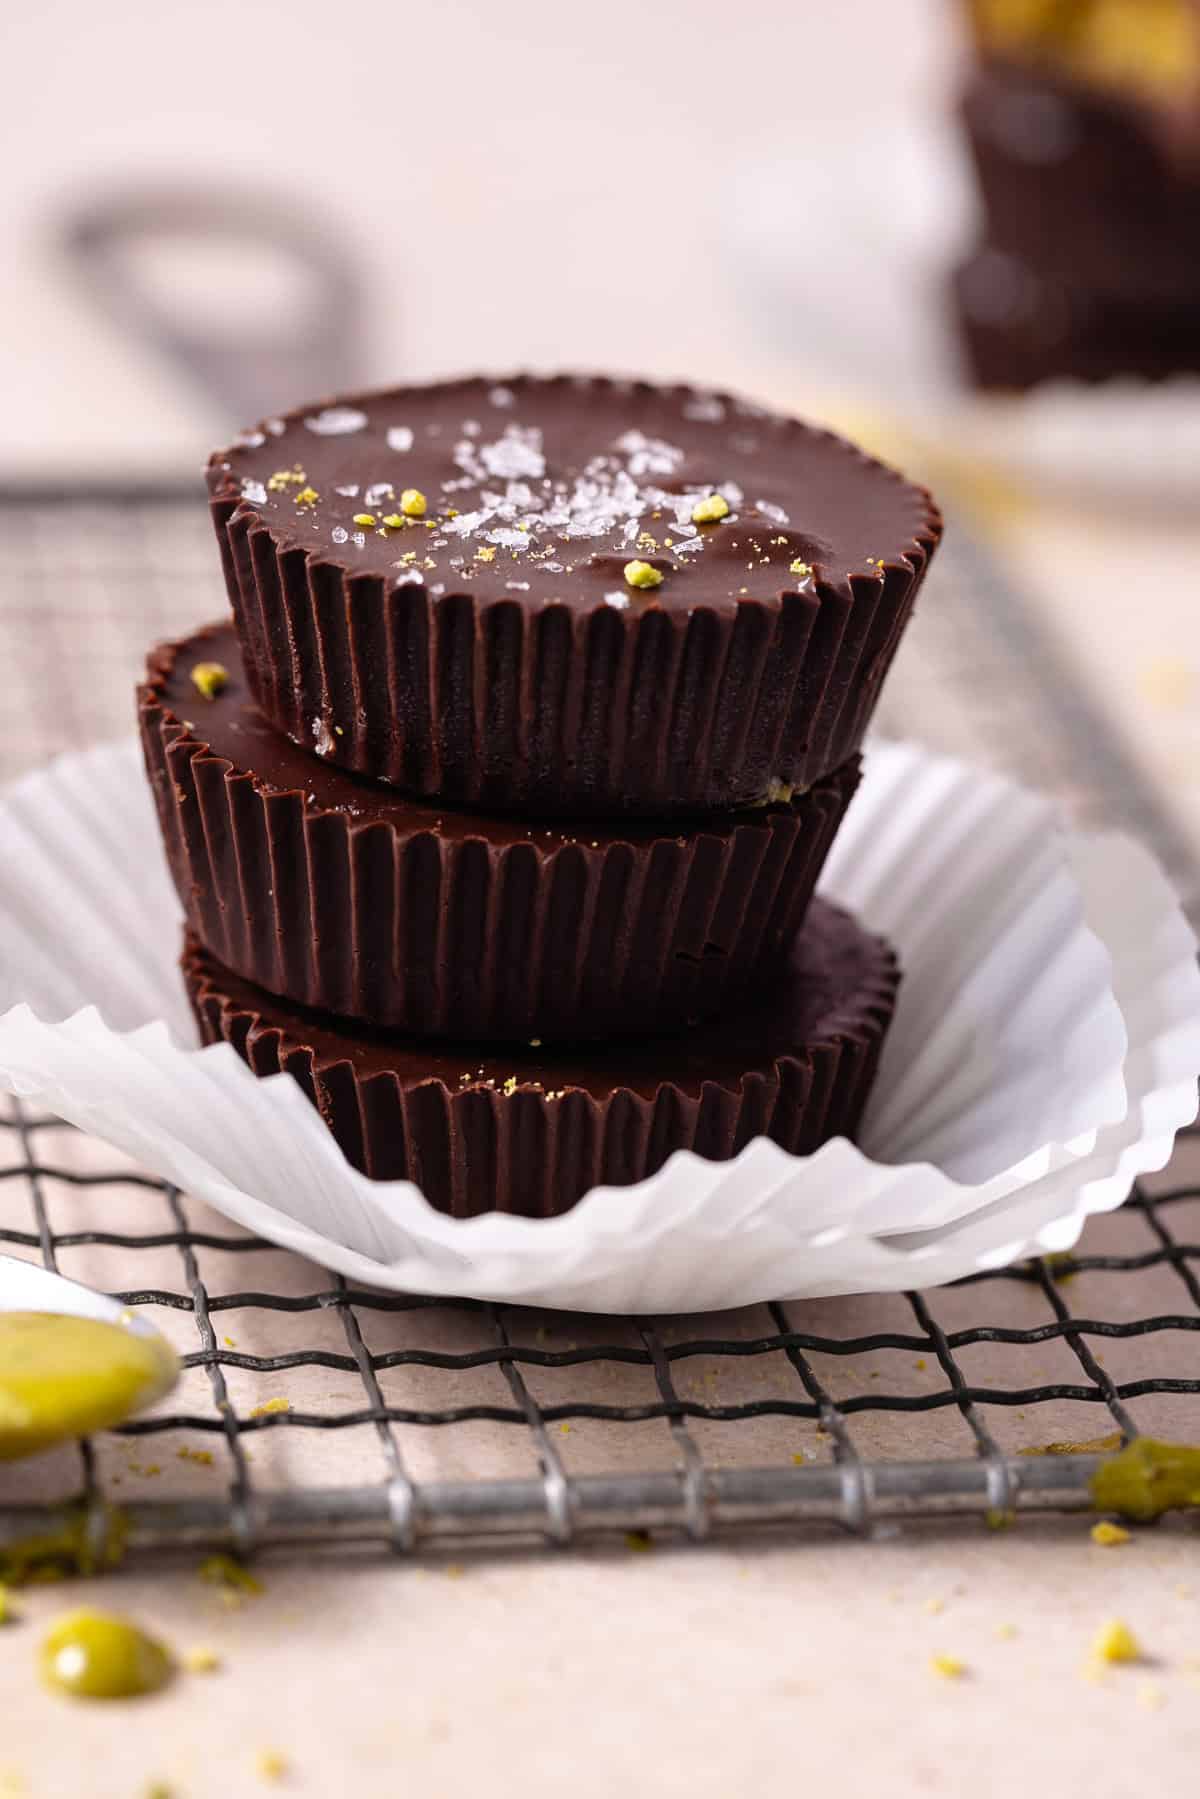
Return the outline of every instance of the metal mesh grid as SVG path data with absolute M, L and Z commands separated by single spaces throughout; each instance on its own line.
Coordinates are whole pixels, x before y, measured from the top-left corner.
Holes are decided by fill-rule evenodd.
M 255 1262 L 281 1253 L 192 1207 L 176 1189 L 136 1173 L 77 1159 L 77 1132 L 12 1103 L 0 1131 L 0 1176 L 8 1221 L 24 1202 L 28 1218 L 0 1226 L 0 1244 L 57 1268 L 82 1251 L 113 1251 L 126 1271 L 122 1302 L 171 1314 L 185 1367 L 201 1379 L 184 1397 L 57 1461 L 58 1512 L 20 1500 L 0 1508 L 0 1537 L 63 1524 L 80 1489 L 99 1539 L 110 1504 L 123 1508 L 130 1549 L 177 1544 L 238 1550 L 327 1538 L 382 1541 L 401 1551 L 444 1540 L 572 1540 L 608 1530 L 674 1532 L 699 1540 L 723 1525 L 835 1524 L 860 1532 L 899 1516 L 1085 1508 L 1097 1454 L 1023 1456 L 997 1417 L 1013 1414 L 1032 1445 L 1053 1441 L 1057 1421 L 1087 1407 L 1087 1440 L 1138 1434 L 1137 1401 L 1178 1402 L 1152 1426 L 1193 1432 L 1200 1381 L 1191 1374 L 1200 1324 L 1200 1243 L 1180 1236 L 1173 1217 L 1200 1224 L 1200 1182 L 1137 1193 L 1116 1224 L 1137 1227 L 1144 1244 L 978 1275 L 943 1293 L 854 1303 L 854 1331 L 819 1328 L 838 1306 L 776 1304 L 712 1321 L 577 1320 L 484 1305 L 371 1292 L 329 1275 L 301 1294 L 263 1290 Z M 516 1439 L 531 1470 L 522 1477 L 475 1468 L 465 1480 L 422 1479 L 409 1454 L 419 1437 L 483 1422 Z M 265 1437 L 346 1438 L 366 1429 L 375 1441 L 373 1477 L 329 1486 L 310 1479 L 304 1450 L 259 1480 L 251 1447 Z M 582 1425 L 599 1426 L 609 1451 L 622 1434 L 650 1424 L 668 1432 L 665 1465 L 573 1473 L 563 1437 Z M 964 1451 L 915 1461 L 872 1454 L 861 1427 L 881 1419 L 943 1414 L 959 1420 Z M 334 1404 L 257 1411 L 230 1386 L 234 1372 L 267 1378 L 278 1394 L 319 1369 L 353 1377 Z M 268 1341 L 285 1315 L 333 1321 L 342 1344 L 248 1352 L 222 1331 L 225 1318 L 254 1319 Z M 770 1420 L 782 1458 L 744 1466 L 701 1441 L 700 1426 L 742 1427 Z M 165 1455 L 180 1436 L 186 1473 L 201 1467 L 209 1480 L 166 1497 L 125 1492 L 132 1478 L 162 1472 L 121 1450 Z M 870 1358 L 922 1372 L 919 1392 L 867 1378 L 859 1392 L 839 1392 L 838 1366 Z M 1123 1376 L 1105 1366 L 1112 1347 L 1156 1338 L 1171 1347 L 1171 1369 Z M 1071 1291 L 1088 1276 L 1119 1277 L 1125 1317 L 1072 1308 Z M 535 1378 L 550 1371 L 605 1373 L 611 1398 L 539 1393 Z M 1000 1349 L 1061 1352 L 1054 1379 L 1008 1379 Z M 504 1390 L 435 1401 L 438 1374 L 500 1375 Z M 140 1230 L 103 1223 L 106 1189 L 136 1192 Z M 212 1252 L 235 1255 L 238 1284 L 217 1292 L 200 1269 Z M 407 1320 L 409 1341 L 395 1348 L 371 1347 L 377 1319 Z M 1042 1301 L 1038 1322 L 1009 1323 L 1011 1291 Z M 437 1313 L 463 1347 L 439 1348 L 420 1328 Z M 138 1280 L 152 1253 L 177 1276 L 170 1285 Z M 583 1330 L 591 1341 L 547 1348 L 548 1330 Z M 945 1317 L 947 1299 L 967 1300 L 971 1322 L 957 1327 Z M 697 1385 L 682 1378 L 695 1363 L 722 1370 Z M 493 1469 L 514 1465 L 508 1442 L 490 1456 Z M 966 1353 L 987 1348 L 990 1362 L 968 1367 Z M 1143 1294 L 1152 1301 L 1144 1316 L 1127 1302 Z M 755 1391 L 768 1366 L 770 1392 Z M 733 1392 L 715 1393 L 727 1373 Z
M 898 1517 L 1084 1508 L 1097 1454 L 1021 1455 L 1030 1446 L 1137 1434 L 1197 1435 L 1196 1331 L 1200 1331 L 1200 1137 L 1183 1147 L 1177 1172 L 1090 1228 L 1083 1252 L 1061 1266 L 1023 1265 L 926 1295 L 762 1307 L 709 1320 L 597 1320 L 366 1292 L 245 1234 L 56 1120 L 30 1117 L 15 1101 L 0 1122 L 0 1244 L 147 1308 L 184 1356 L 183 1385 L 156 1414 L 6 1476 L 0 1539 L 76 1521 L 100 1541 L 119 1505 L 128 1549 L 211 1545 L 241 1552 L 331 1538 L 344 1549 L 362 1540 L 409 1551 L 445 1542 L 574 1541 L 602 1531 L 677 1533 L 697 1540 L 726 1526 L 809 1525 L 879 1530 Z M 124 728 L 130 679 L 150 639 L 220 611 L 215 559 L 193 502 L 151 494 L 83 504 L 0 496 L 0 643 L 24 710 L 3 746 L 7 772 L 71 742 Z M 1187 850 L 1021 603 L 962 533 L 936 574 L 956 603 L 927 605 L 890 686 L 885 724 L 943 747 L 1025 766 L 1090 814 L 1119 820 L 1150 840 L 1190 892 L 1195 869 Z M 51 665 L 64 698 L 54 712 L 43 704 Z M 46 579 L 51 548 L 60 579 Z

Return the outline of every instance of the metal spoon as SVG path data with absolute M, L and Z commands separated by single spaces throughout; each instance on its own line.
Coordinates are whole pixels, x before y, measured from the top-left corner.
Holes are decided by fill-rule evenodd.
M 22 1259 L 0 1254 L 0 1462 L 34 1454 L 94 1430 L 110 1428 L 163 1397 L 176 1384 L 180 1370 L 175 1352 L 149 1321 L 113 1299 Z

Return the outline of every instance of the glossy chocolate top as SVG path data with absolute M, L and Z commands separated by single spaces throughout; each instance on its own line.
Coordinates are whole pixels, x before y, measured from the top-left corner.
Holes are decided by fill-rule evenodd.
M 837 436 L 724 395 L 596 377 L 521 377 L 505 381 L 471 378 L 329 401 L 266 422 L 211 458 L 207 477 L 213 497 L 238 500 L 265 524 L 279 547 L 298 547 L 351 572 L 425 585 L 434 596 L 463 592 L 535 606 L 726 608 L 743 598 L 770 601 L 819 581 L 843 587 L 851 575 L 870 578 L 937 540 L 942 524 L 930 496 Z
M 765 991 L 730 1015 L 678 1034 L 554 1051 L 532 1046 L 520 1049 L 427 1042 L 347 1023 L 276 1000 L 224 970 L 189 937 L 184 959 L 191 985 L 218 995 L 227 1009 L 251 1015 L 254 1029 L 279 1029 L 285 1037 L 281 1058 L 296 1046 L 312 1054 L 318 1068 L 349 1062 L 360 1080 L 382 1073 L 396 1073 L 406 1086 L 440 1080 L 452 1093 L 482 1085 L 509 1095 L 529 1086 L 555 1097 L 576 1088 L 602 1100 L 621 1088 L 650 1099 L 664 1083 L 695 1096 L 708 1081 L 736 1092 L 747 1074 L 770 1075 L 780 1058 L 803 1056 L 813 1046 L 846 1037 L 873 1040 L 880 1034 L 879 1018 L 891 1015 L 897 979 L 895 959 L 885 942 L 866 933 L 847 913 L 817 899 L 793 949 L 790 962 Z

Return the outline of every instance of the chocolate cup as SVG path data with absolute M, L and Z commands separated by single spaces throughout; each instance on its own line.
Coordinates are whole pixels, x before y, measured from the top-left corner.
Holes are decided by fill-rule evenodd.
M 1200 304 L 1200 156 L 1175 156 L 1148 111 L 1117 96 L 1087 90 L 1073 82 L 993 60 L 980 69 L 968 85 L 960 107 L 983 205 L 987 241 L 1048 277 L 1105 298 L 1129 303 Z
M 252 691 L 263 714 L 285 734 L 360 774 L 451 803 L 544 816 L 682 815 L 759 804 L 780 784 L 806 789 L 856 755 L 943 524 L 930 496 L 835 436 L 720 396 L 594 378 L 523 378 L 499 390 L 478 379 L 361 397 L 279 419 L 214 457 L 208 470 L 213 516 Z M 455 535 L 476 505 L 519 491 L 539 506 L 552 475 L 576 496 L 594 448 L 629 440 L 672 451 L 672 473 L 630 475 L 653 451 L 625 449 L 606 458 L 642 511 L 577 538 L 538 523 L 535 549 L 491 544 L 498 515 Z M 493 435 L 506 429 L 538 433 L 532 468 L 551 471 L 540 484 L 459 474 L 499 448 L 530 455 L 528 443 Z M 675 497 L 728 480 L 744 493 L 728 520 L 698 528 L 655 483 L 668 482 Z M 431 532 L 383 510 L 408 482 L 428 491 Z M 625 563 L 646 554 L 666 579 L 642 591 L 624 582 Z M 395 487 L 360 529 L 354 519 L 384 475 Z M 395 453 L 393 419 L 409 419 L 414 446 Z M 624 533 L 648 526 L 655 552 Z M 480 436 L 453 443 L 465 420 Z M 698 554 L 681 549 L 682 531 L 699 544 Z M 285 478 L 298 462 L 307 487 Z M 329 418 L 354 428 L 329 433 Z
M 856 759 L 804 795 L 736 817 L 714 817 L 683 833 L 652 826 L 547 825 L 436 808 L 355 776 L 300 749 L 265 723 L 249 701 L 233 628 L 227 623 L 153 652 L 138 702 L 142 739 L 171 870 L 189 925 L 214 956 L 245 979 L 303 1005 L 418 1034 L 476 1039 L 588 1039 L 638 1030 L 665 1030 L 716 1011 L 786 956 L 860 775 Z M 229 682 L 213 699 L 203 698 L 189 672 L 204 661 L 225 667 Z
M 181 967 L 203 1042 L 228 1041 L 260 1077 L 286 1070 L 295 1076 L 352 1164 L 373 1179 L 412 1179 L 435 1208 L 462 1217 L 493 1211 L 545 1217 L 565 1212 L 595 1185 L 627 1185 L 657 1171 L 674 1151 L 687 1148 L 711 1160 L 726 1160 L 760 1134 L 799 1155 L 857 1129 L 894 1008 L 899 972 L 889 947 L 861 930 L 849 916 L 818 900 L 773 991 L 721 1020 L 677 1037 L 558 1052 L 431 1044 L 379 1033 L 275 1000 L 223 968 L 189 936 Z
M 1136 303 L 1097 294 L 1074 285 L 1041 276 L 1027 265 L 990 246 L 984 246 L 953 274 L 950 295 L 970 377 L 981 389 L 1024 390 L 1057 377 L 1092 383 L 1126 375 L 1157 383 L 1178 374 L 1200 372 L 1200 309 L 1193 303 Z

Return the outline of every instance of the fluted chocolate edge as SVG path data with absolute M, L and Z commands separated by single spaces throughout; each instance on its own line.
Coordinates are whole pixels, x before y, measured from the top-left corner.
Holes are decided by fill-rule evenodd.
M 164 645 L 152 652 L 138 704 L 142 743 L 170 868 L 188 923 L 211 954 L 245 979 L 303 1005 L 413 1034 L 512 1041 L 582 1039 L 668 1028 L 714 1013 L 779 960 L 799 929 L 831 845 L 861 777 L 857 758 L 791 802 L 657 836 L 583 826 L 579 835 L 513 839 L 509 824 L 490 841 L 488 818 L 477 818 L 478 834 L 441 838 L 429 828 L 427 809 L 410 833 L 391 820 L 356 820 L 295 790 L 279 791 L 212 750 L 200 724 L 187 724 L 162 697 L 179 653 L 202 656 L 209 634 L 200 631 L 184 645 Z
M 595 1185 L 625 1186 L 655 1173 L 676 1150 L 687 1149 L 713 1161 L 730 1160 L 755 1137 L 767 1136 L 789 1153 L 807 1155 L 835 1136 L 855 1137 L 895 1006 L 899 975 L 894 957 L 881 953 L 874 977 L 801 1052 L 777 1056 L 770 1073 L 752 1072 L 732 1085 L 708 1079 L 692 1092 L 664 1079 L 650 1098 L 617 1084 L 601 1098 L 577 1086 L 549 1087 L 542 1081 L 451 1087 L 438 1078 L 406 1079 L 397 1071 L 360 1078 L 349 1057 L 324 1058 L 303 1040 L 304 1021 L 298 1018 L 296 1035 L 222 992 L 221 973 L 193 940 L 187 939 L 181 966 L 203 1043 L 228 1042 L 259 1077 L 288 1071 L 296 1078 L 352 1165 L 374 1180 L 411 1179 L 437 1209 L 463 1218 L 492 1210 L 546 1218 L 566 1212 Z
M 912 538 L 879 561 L 877 573 L 739 600 L 728 607 L 582 608 L 515 597 L 481 599 L 468 591 L 433 596 L 419 581 L 355 574 L 327 553 L 288 544 L 251 502 L 217 487 L 210 504 L 250 685 L 265 716 L 300 745 L 327 744 L 329 759 L 405 790 L 462 804 L 550 815 L 615 814 L 674 815 L 756 805 L 779 785 L 808 788 L 857 753 L 944 525 L 930 493 L 917 487 L 924 515 Z M 837 435 L 797 425 L 908 488 L 905 478 Z

